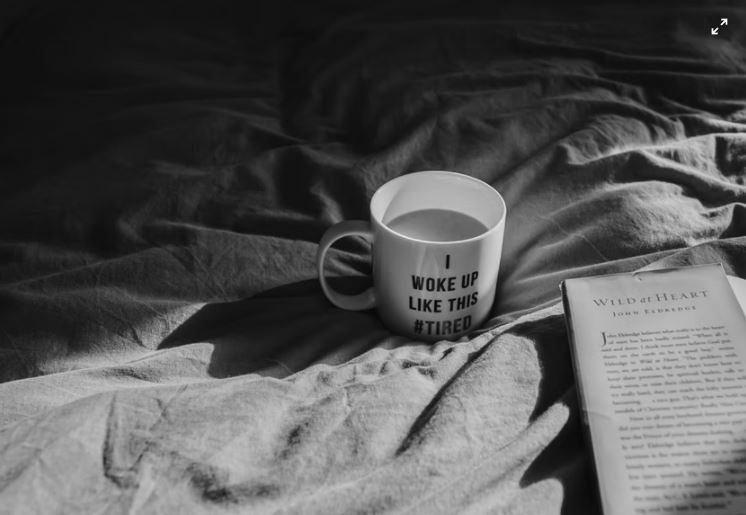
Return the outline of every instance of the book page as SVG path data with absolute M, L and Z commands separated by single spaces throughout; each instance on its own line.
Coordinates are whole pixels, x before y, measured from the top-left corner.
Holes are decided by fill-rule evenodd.
M 740 305 L 742 310 L 746 315 L 746 280 L 736 277 L 730 276 L 726 276 L 736 297 Z
M 746 318 L 719 264 L 670 270 L 571 280 L 565 282 L 566 308 L 569 312 L 575 364 L 581 397 L 587 419 L 604 512 L 645 514 L 680 513 L 746 513 L 746 326 Z

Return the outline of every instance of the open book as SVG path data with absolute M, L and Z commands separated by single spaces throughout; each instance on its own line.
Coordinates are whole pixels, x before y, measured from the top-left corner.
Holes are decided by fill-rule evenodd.
M 746 300 L 746 280 L 727 278 L 719 264 L 565 280 L 562 286 L 565 311 L 582 410 L 590 439 L 604 514 L 717 514 L 746 513 L 746 315 L 737 298 Z

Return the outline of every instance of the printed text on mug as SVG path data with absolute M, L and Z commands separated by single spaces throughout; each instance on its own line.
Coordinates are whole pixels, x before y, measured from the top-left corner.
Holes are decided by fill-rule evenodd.
M 409 296 L 408 303 L 409 310 L 424 314 L 431 313 L 454 313 L 475 306 L 478 300 L 478 291 L 465 292 L 464 290 L 475 286 L 479 274 L 477 270 L 465 274 L 442 277 L 433 277 L 418 275 L 411 275 L 411 286 L 415 291 L 431 293 L 441 293 L 456 292 L 456 295 L 443 298 L 423 298 L 415 294 Z M 472 316 L 462 314 L 451 319 L 441 320 L 429 320 L 425 318 L 414 320 L 414 333 L 430 336 L 446 336 L 463 332 L 470 328 L 472 321 Z M 450 269 L 450 254 L 446 259 Z

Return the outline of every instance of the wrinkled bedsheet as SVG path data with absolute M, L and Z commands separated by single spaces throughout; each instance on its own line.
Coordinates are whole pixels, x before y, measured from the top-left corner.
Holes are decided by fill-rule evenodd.
M 594 513 L 599 510 L 588 450 L 584 442 L 558 287 L 568 277 L 719 261 L 728 273 L 746 278 L 746 11 L 736 4 L 633 7 L 621 4 L 548 10 L 521 2 L 469 4 L 456 9 L 446 4 L 274 3 L 257 10 L 250 2 L 15 3 L 0 40 L 0 512 L 57 513 L 245 512 L 268 513 Z M 428 169 L 458 170 L 493 184 L 506 198 L 508 214 L 498 292 L 491 319 L 470 337 L 428 345 L 389 333 L 373 313 L 336 310 L 322 295 L 313 271 L 317 243 L 326 228 L 343 219 L 364 219 L 374 189 L 399 174 Z M 342 290 L 356 291 L 370 282 L 369 243 L 353 238 L 340 243 L 327 264 Z M 730 23 L 714 38 L 708 28 L 727 15 Z

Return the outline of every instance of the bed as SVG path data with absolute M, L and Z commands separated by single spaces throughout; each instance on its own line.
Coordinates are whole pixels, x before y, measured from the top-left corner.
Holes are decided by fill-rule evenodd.
M 0 396 L 0 513 L 403 513 L 598 513 L 593 471 L 583 433 L 558 286 L 565 278 L 719 261 L 730 275 L 746 277 L 746 16 L 737 3 L 568 6 L 551 8 L 529 2 L 451 3 L 280 3 L 192 2 L 17 2 L 8 7 L 0 36 Z M 315 272 L 316 245 L 326 229 L 342 219 L 365 219 L 371 193 L 393 177 L 419 170 L 454 170 L 477 177 L 502 192 L 508 212 L 497 294 L 490 319 L 466 338 L 429 344 L 390 333 L 372 311 L 353 312 L 336 309 L 323 297 Z M 342 291 L 358 291 L 370 283 L 369 242 L 348 237 L 333 249 L 326 267 Z

